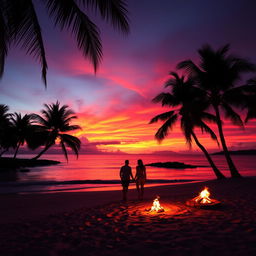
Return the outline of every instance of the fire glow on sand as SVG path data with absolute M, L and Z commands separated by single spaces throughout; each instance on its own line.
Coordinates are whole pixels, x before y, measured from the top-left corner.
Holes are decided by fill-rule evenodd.
M 218 206 L 220 205 L 220 201 L 219 201 L 215 199 L 211 199 L 210 196 L 210 192 L 209 192 L 207 187 L 206 187 L 200 192 L 199 196 L 196 197 L 191 200 L 190 200 L 185 203 L 189 206 L 203 208 L 209 208 L 213 207 Z

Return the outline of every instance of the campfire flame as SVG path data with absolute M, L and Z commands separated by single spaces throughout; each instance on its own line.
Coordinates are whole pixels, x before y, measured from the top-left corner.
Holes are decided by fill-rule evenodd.
M 210 196 L 210 192 L 209 192 L 207 187 L 205 187 L 203 191 L 200 192 L 199 196 L 195 197 L 194 200 L 196 203 L 203 204 L 211 204 L 212 202 L 212 200 L 208 197 Z
M 164 208 L 161 206 L 159 201 L 160 197 L 158 195 L 156 199 L 154 199 L 153 204 L 150 210 L 150 212 L 159 212 L 157 213 L 162 212 L 164 211 Z
M 207 187 L 205 187 L 204 190 L 202 190 L 198 196 L 192 199 L 187 201 L 186 203 L 188 206 L 197 207 L 205 209 L 211 209 L 215 207 L 217 207 L 221 205 L 221 202 L 215 199 L 211 199 L 210 196 L 210 192 L 209 192 Z

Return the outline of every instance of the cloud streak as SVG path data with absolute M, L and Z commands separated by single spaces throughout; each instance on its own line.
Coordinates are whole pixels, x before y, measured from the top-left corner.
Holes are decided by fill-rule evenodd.
M 214 48 L 230 42 L 233 51 L 256 62 L 256 55 L 255 50 L 256 40 L 254 16 L 255 4 L 252 0 L 246 4 L 243 0 L 232 2 L 224 0 L 220 4 L 216 1 L 175 1 L 163 0 L 160 5 L 158 1 L 148 0 L 145 8 L 145 1 L 129 0 L 129 7 L 131 14 L 131 34 L 127 37 L 123 37 L 108 26 L 99 21 L 102 32 L 104 51 L 103 61 L 96 75 L 88 61 L 81 56 L 69 34 L 57 32 L 50 27 L 50 22 L 44 17 L 44 13 L 39 15 L 44 24 L 44 33 L 46 44 L 49 67 L 48 80 L 48 87 L 46 91 L 40 79 L 40 67 L 36 65 L 32 58 L 25 56 L 16 49 L 12 53 L 7 62 L 5 75 L 0 85 L 0 102 L 9 105 L 11 110 L 24 113 L 35 112 L 39 113 L 45 103 L 52 103 L 58 100 L 63 104 L 68 104 L 78 115 L 76 122 L 83 128 L 74 134 L 82 139 L 84 152 L 91 153 L 122 151 L 132 153 L 148 153 L 156 151 L 183 151 L 188 149 L 178 124 L 171 130 L 169 137 L 160 144 L 153 138 L 161 123 L 149 125 L 149 120 L 156 115 L 168 110 L 151 102 L 152 97 L 163 91 L 163 85 L 168 76 L 169 71 L 174 70 L 177 63 L 185 59 L 191 58 L 196 61 L 197 57 L 196 51 L 203 43 L 210 43 Z M 225 120 L 224 132 L 231 147 L 245 147 L 253 145 L 256 125 L 255 121 L 249 122 L 243 131 Z M 210 150 L 218 149 L 216 143 L 198 131 L 198 135 L 203 144 Z M 217 132 L 216 127 L 211 126 Z

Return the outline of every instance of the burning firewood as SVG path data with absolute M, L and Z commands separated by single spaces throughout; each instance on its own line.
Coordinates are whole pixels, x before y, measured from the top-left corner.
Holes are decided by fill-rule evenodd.
M 153 204 L 151 207 L 152 208 L 146 209 L 146 211 L 159 213 L 164 212 L 164 208 L 161 206 L 159 201 L 160 197 L 158 195 L 156 199 L 154 199 Z
M 200 192 L 199 196 L 196 197 L 186 202 L 187 205 L 189 206 L 203 208 L 210 208 L 218 206 L 221 204 L 220 201 L 219 201 L 215 199 L 211 199 L 210 196 L 210 192 L 209 192 L 207 187 L 206 187 Z

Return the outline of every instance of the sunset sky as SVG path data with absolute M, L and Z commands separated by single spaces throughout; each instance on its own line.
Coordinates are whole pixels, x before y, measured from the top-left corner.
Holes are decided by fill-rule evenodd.
M 256 4 L 255 0 L 158 0 L 127 0 L 131 30 L 129 35 L 123 35 L 104 22 L 98 17 L 92 18 L 99 26 L 102 32 L 103 54 L 103 60 L 95 76 L 93 68 L 77 49 L 76 44 L 68 32 L 61 32 L 53 27 L 53 22 L 48 17 L 44 9 L 38 6 L 47 55 L 49 69 L 48 74 L 48 87 L 46 91 L 42 82 L 39 63 L 19 49 L 12 48 L 8 57 L 4 76 L 0 83 L 0 103 L 9 105 L 11 112 L 29 113 L 34 112 L 38 113 L 45 103 L 52 103 L 58 100 L 63 104 L 68 104 L 78 115 L 77 123 L 83 128 L 75 134 L 83 141 L 83 152 L 90 152 L 105 151 L 110 152 L 121 151 L 129 153 L 150 153 L 156 151 L 184 151 L 189 150 L 178 125 L 173 130 L 168 138 L 159 145 L 153 137 L 161 123 L 151 125 L 147 124 L 154 115 L 169 110 L 151 102 L 151 99 L 163 90 L 163 83 L 168 77 L 168 72 L 174 70 L 177 62 L 190 58 L 197 62 L 197 49 L 207 42 L 215 48 L 231 43 L 231 51 L 256 63 L 256 22 L 255 18 Z M 234 126 L 226 121 L 224 129 L 228 144 L 231 149 L 247 149 L 256 147 L 255 137 L 256 127 L 256 121 L 250 121 L 244 130 Z M 210 151 L 219 150 L 214 142 L 199 134 L 202 142 Z M 192 150 L 198 150 L 195 145 Z

